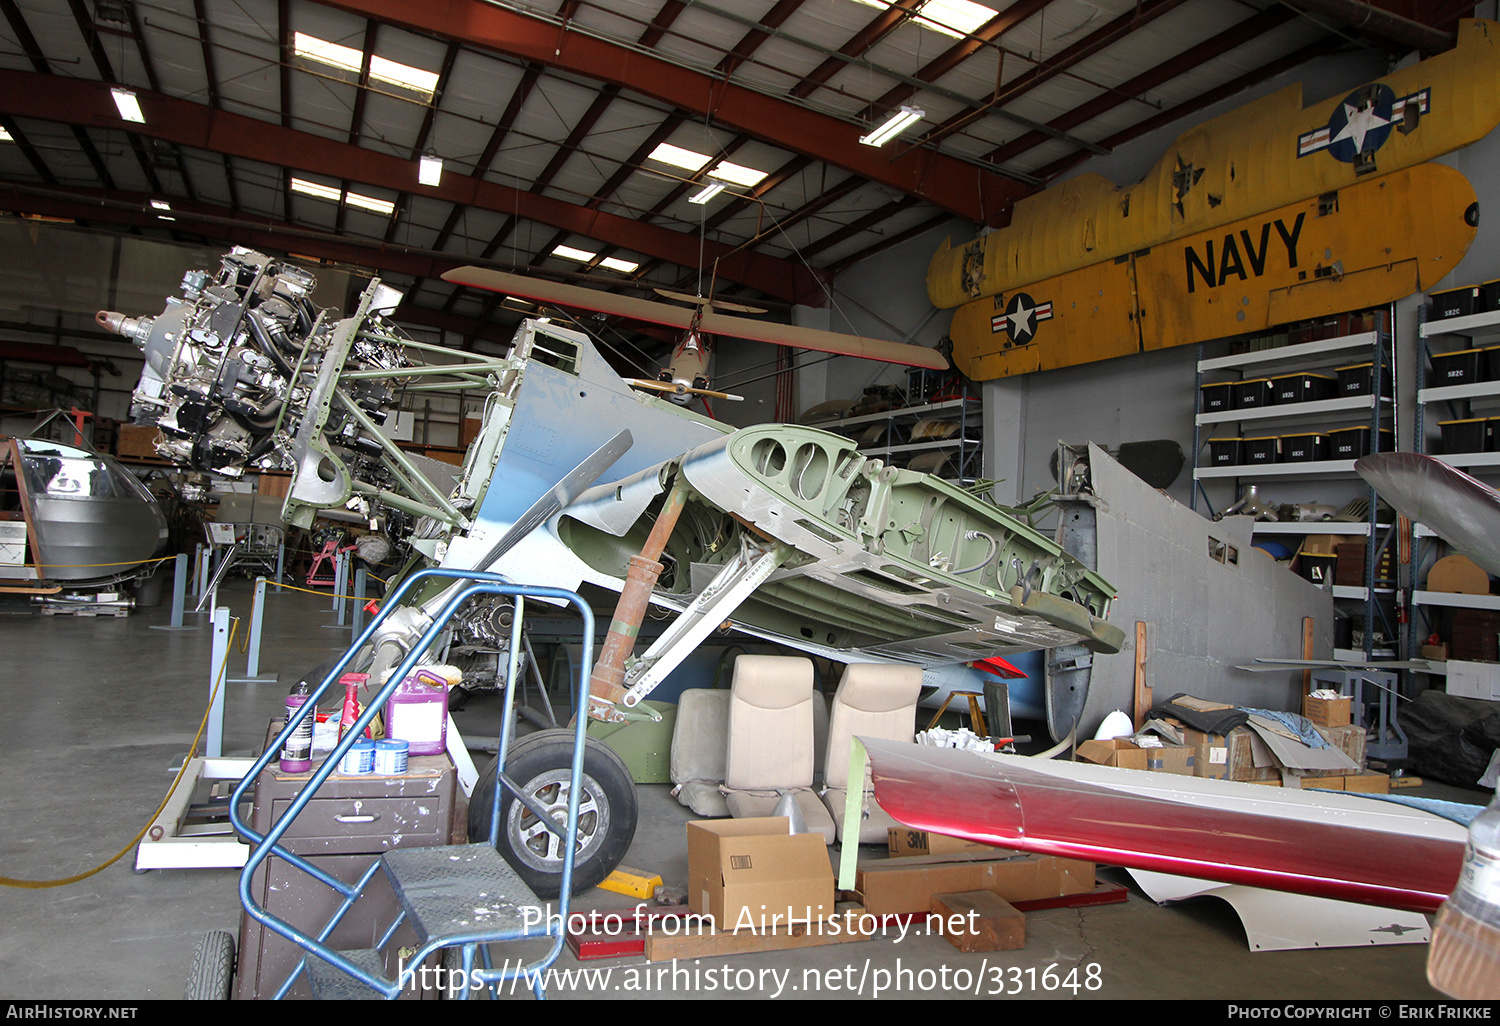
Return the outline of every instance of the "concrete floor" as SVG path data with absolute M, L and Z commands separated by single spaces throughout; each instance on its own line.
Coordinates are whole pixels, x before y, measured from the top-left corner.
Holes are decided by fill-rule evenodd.
M 1425 983 L 1425 944 L 1252 953 L 1234 912 L 1212 898 L 1159 908 L 1132 886 L 1125 904 L 1029 913 L 1024 951 L 961 955 L 944 938 L 889 935 L 857 943 L 678 964 L 649 964 L 641 956 L 579 963 L 566 951 L 557 967 L 610 970 L 608 989 L 596 980 L 551 988 L 551 997 L 618 997 L 633 987 L 655 998 L 741 997 L 916 997 L 1009 996 L 1135 999 L 1432 999 L 1440 996 Z M 210 633 L 203 616 L 189 615 L 185 632 L 150 629 L 168 623 L 167 608 L 140 610 L 127 618 L 0 614 L 0 648 L 7 662 L 3 699 L 5 757 L 0 765 L 0 877 L 50 881 L 86 871 L 115 856 L 150 821 L 195 735 L 208 695 Z M 207 930 L 237 931 L 240 912 L 232 870 L 190 869 L 136 873 L 131 854 L 76 884 L 44 889 L 0 888 L 0 999 L 176 999 L 182 996 L 195 946 Z M 333 630 L 328 600 L 288 591 L 269 600 L 261 672 L 299 674 L 349 642 L 348 630 Z M 686 886 L 685 822 L 694 817 L 657 784 L 641 787 L 641 824 L 626 863 L 658 872 L 669 886 Z M 224 754 L 257 754 L 269 719 L 279 713 L 285 688 L 268 683 L 227 685 Z M 249 586 L 243 581 L 226 584 L 220 599 L 248 622 Z M 634 900 L 596 889 L 578 899 L 579 908 L 628 908 Z M 457 721 L 483 724 L 486 704 L 476 698 Z M 809 991 L 804 970 L 817 970 L 823 989 Z M 1122 870 L 1100 869 L 1101 878 L 1129 882 Z M 230 676 L 243 676 L 244 655 L 230 661 Z M 1044 986 L 1049 966 L 1064 986 Z

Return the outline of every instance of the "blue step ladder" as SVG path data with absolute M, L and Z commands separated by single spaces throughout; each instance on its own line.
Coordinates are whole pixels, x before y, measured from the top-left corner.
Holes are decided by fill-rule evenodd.
M 239 897 L 245 913 L 307 953 L 274 996 L 285 997 L 305 970 L 315 998 L 336 1000 L 393 999 L 416 987 L 417 976 L 432 955 L 459 960 L 457 979 L 470 985 L 458 997 L 482 987 L 497 997 L 499 985 L 518 978 L 527 982 L 538 999 L 544 997 L 543 976 L 561 953 L 568 916 L 576 846 L 587 715 L 576 716 L 566 821 L 560 825 L 503 773 L 514 730 L 515 686 L 506 686 L 497 765 L 501 767 L 491 809 L 490 836 L 481 843 L 430 848 L 398 848 L 385 852 L 354 884 L 341 882 L 310 861 L 279 845 L 282 837 L 402 682 L 416 668 L 456 610 L 477 595 L 508 596 L 514 602 L 508 681 L 516 682 L 526 597 L 574 606 L 582 617 L 583 656 L 578 667 L 574 709 L 584 710 L 592 668 L 593 614 L 578 594 L 561 589 L 513 584 L 496 574 L 432 568 L 410 576 L 382 603 L 383 607 L 240 782 L 229 802 L 234 829 L 253 846 L 239 879 Z M 239 816 L 248 790 L 355 657 L 407 595 L 434 579 L 467 582 L 458 588 L 353 726 L 317 769 L 275 825 L 262 836 Z M 560 839 L 563 855 L 556 914 L 537 914 L 545 906 L 498 852 L 501 795 L 507 790 Z M 343 899 L 317 935 L 311 935 L 270 913 L 253 896 L 252 875 L 272 855 L 337 892 Z M 325 943 L 379 872 L 389 880 L 401 908 L 374 948 L 339 952 Z M 417 935 L 419 947 L 400 961 L 401 972 L 386 977 L 387 947 L 404 923 Z M 528 955 L 494 968 L 488 945 L 526 941 Z M 550 939 L 543 954 L 535 953 L 538 939 Z

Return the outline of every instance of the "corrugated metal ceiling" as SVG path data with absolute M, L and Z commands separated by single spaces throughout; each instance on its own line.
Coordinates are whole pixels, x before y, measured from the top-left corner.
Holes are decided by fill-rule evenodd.
M 955 216 L 1001 225 L 1011 204 L 1089 156 L 1310 57 L 1350 47 L 1437 49 L 1472 3 L 1338 0 L 987 0 L 982 22 L 965 37 L 936 31 L 916 18 L 923 0 L 876 5 L 847 0 L 49 0 L 0 0 L 0 123 L 15 141 L 0 147 L 0 209 L 200 242 L 248 244 L 359 264 L 409 292 L 403 313 L 413 322 L 501 338 L 509 331 L 495 297 L 452 287 L 436 277 L 449 267 L 476 262 L 620 288 L 656 285 L 693 290 L 718 264 L 719 290 L 775 303 L 818 302 L 823 282 L 868 254 Z M 340 71 L 292 56 L 293 34 L 303 33 L 438 75 L 437 94 L 429 100 L 356 71 Z M 664 141 L 767 173 L 757 187 L 733 187 L 704 206 L 688 203 L 705 177 L 647 159 Z M 854 141 L 901 104 L 925 111 L 921 124 L 877 152 Z M 293 191 L 293 177 L 396 205 L 391 216 Z M 551 256 L 559 243 L 641 265 L 628 275 Z M 137 92 L 146 124 L 123 122 L 109 99 L 111 84 Z M 426 152 L 446 161 L 442 187 L 419 186 L 415 163 Z

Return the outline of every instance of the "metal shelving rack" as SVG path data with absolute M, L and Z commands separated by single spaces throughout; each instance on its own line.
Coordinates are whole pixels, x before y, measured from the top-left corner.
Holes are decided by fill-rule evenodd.
M 980 477 L 982 449 L 981 400 L 965 396 L 955 399 L 820 422 L 811 426 L 856 438 L 858 428 L 884 422 L 887 426 L 882 441 L 860 445 L 860 452 L 879 457 L 890 463 L 895 456 L 909 458 L 914 455 L 948 449 L 954 450 L 959 484 L 971 484 Z M 944 414 L 952 414 L 947 419 L 957 420 L 958 430 L 955 437 L 894 444 L 890 441 L 896 425 L 913 425 L 923 419 L 940 417 Z
M 1273 423 L 1279 426 L 1310 426 L 1338 423 L 1353 427 L 1360 418 L 1368 418 L 1371 451 L 1379 451 L 1382 428 L 1389 427 L 1398 438 L 1395 396 L 1394 336 L 1389 330 L 1378 330 L 1206 359 L 1200 345 L 1195 377 L 1194 484 L 1190 499 L 1191 508 L 1198 509 L 1200 495 L 1207 506 L 1204 480 L 1234 480 L 1237 496 L 1240 481 L 1355 477 L 1354 459 L 1214 467 L 1195 466 L 1207 445 L 1206 430 L 1222 424 Z M 1372 383 L 1370 394 L 1288 404 L 1272 404 L 1256 408 L 1206 412 L 1202 409 L 1204 374 L 1272 370 L 1279 376 L 1330 368 L 1368 353 L 1371 359 Z M 1364 644 L 1362 650 L 1335 650 L 1335 658 L 1371 660 L 1377 654 L 1373 645 L 1374 627 L 1379 621 L 1394 640 L 1396 635 L 1381 601 L 1395 597 L 1396 588 L 1377 588 L 1375 571 L 1380 555 L 1395 535 L 1395 524 L 1382 533 L 1378 526 L 1376 494 L 1370 489 L 1368 519 L 1360 523 L 1322 521 L 1255 523 L 1256 535 L 1344 535 L 1366 539 L 1366 587 L 1332 586 L 1334 599 L 1364 601 Z M 1381 382 L 1389 374 L 1391 396 L 1384 396 Z M 1394 311 L 1386 311 L 1387 324 L 1394 324 Z
M 1500 311 L 1490 311 L 1439 320 L 1427 320 L 1425 307 L 1418 333 L 1420 342 L 1417 354 L 1417 397 L 1414 428 L 1415 451 L 1426 452 L 1426 408 L 1433 403 L 1454 403 L 1459 420 L 1469 416 L 1475 404 L 1492 404 L 1496 416 L 1500 416 L 1500 380 L 1470 382 L 1454 385 L 1429 385 L 1428 375 L 1434 340 L 1452 338 L 1464 340 L 1471 348 L 1476 341 L 1490 339 L 1500 342 Z M 1410 589 L 1410 601 L 1414 611 L 1420 607 L 1500 610 L 1500 596 L 1490 596 L 1435 592 L 1417 588 L 1413 579 Z M 1448 464 L 1470 473 L 1485 474 L 1500 468 L 1500 452 L 1477 451 L 1454 453 L 1430 453 Z M 1408 651 L 1417 651 L 1417 619 L 1415 615 L 1408 626 Z M 1414 531 L 1417 538 L 1444 542 L 1442 538 L 1423 525 L 1417 524 Z M 1446 675 L 1444 664 L 1433 663 L 1434 675 Z M 1419 568 L 1425 559 L 1419 548 L 1414 565 Z M 1438 352 L 1451 351 L 1446 346 Z

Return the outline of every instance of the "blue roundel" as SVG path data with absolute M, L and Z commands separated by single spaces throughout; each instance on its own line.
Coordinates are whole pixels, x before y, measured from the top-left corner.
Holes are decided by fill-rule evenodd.
M 1346 163 L 1353 163 L 1359 154 L 1379 149 L 1386 141 L 1392 129 L 1393 112 L 1396 96 L 1390 87 L 1380 83 L 1375 83 L 1350 93 L 1335 109 L 1328 122 L 1328 153 L 1336 159 Z

